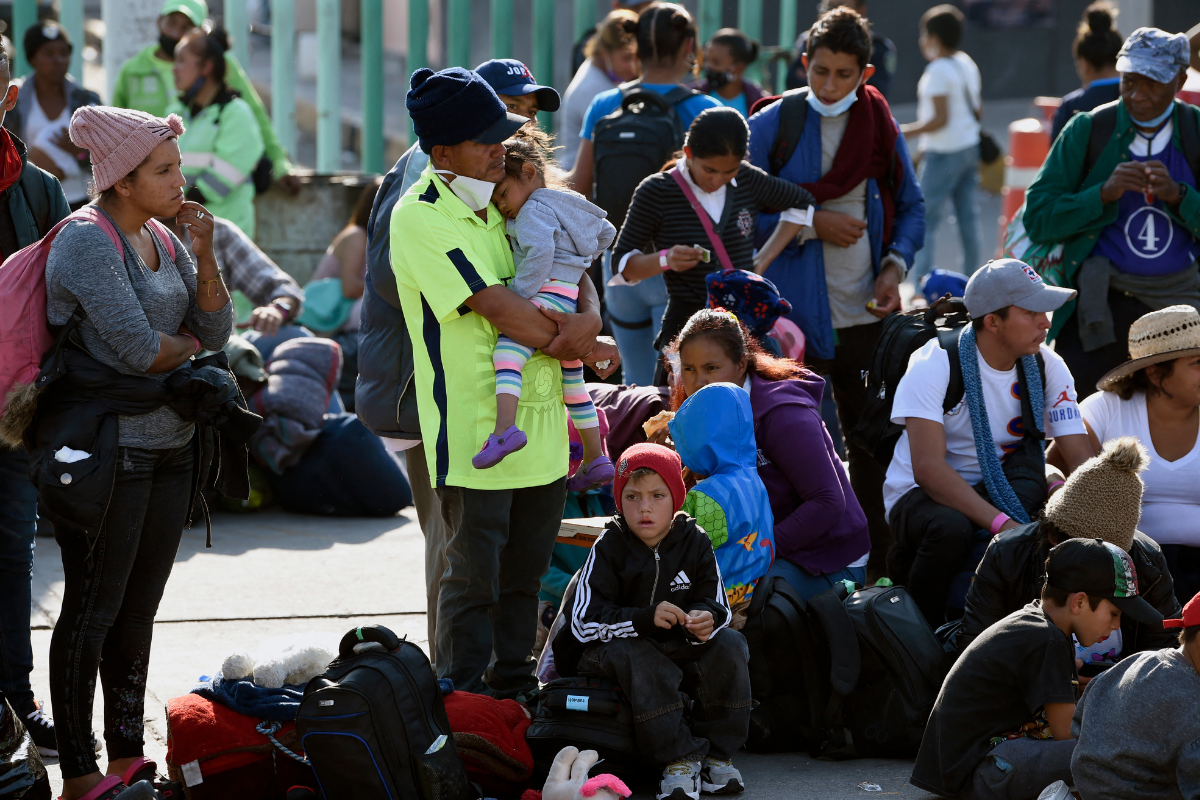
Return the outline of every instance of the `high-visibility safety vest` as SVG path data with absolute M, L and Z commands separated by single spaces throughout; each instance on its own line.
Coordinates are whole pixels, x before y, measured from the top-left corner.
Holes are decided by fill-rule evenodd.
M 202 194 L 204 204 L 213 214 L 230 220 L 252 239 L 255 233 L 254 187 L 252 173 L 265 151 L 258 124 L 249 105 L 239 97 L 224 103 L 209 105 L 192 118 L 177 103 L 173 110 L 185 118 L 186 132 L 178 139 L 183 161 L 183 172 L 189 186 L 196 186 Z
M 171 61 L 165 61 L 156 57 L 159 45 L 155 43 L 140 51 L 121 66 L 114 88 L 111 104 L 117 107 L 139 110 L 161 117 L 173 109 L 179 95 L 174 84 Z M 267 154 L 271 160 L 275 177 L 279 178 L 292 168 L 287 153 L 282 147 L 261 99 L 244 70 L 231 53 L 226 53 L 226 68 L 225 83 L 227 87 L 237 92 L 250 106 L 258 123 Z

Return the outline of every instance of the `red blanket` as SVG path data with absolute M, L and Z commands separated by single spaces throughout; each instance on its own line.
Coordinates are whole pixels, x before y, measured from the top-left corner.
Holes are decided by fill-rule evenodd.
M 498 700 L 487 696 L 461 691 L 456 691 L 445 697 L 445 705 L 456 748 L 469 774 L 484 788 L 505 789 L 496 794 L 510 794 L 514 788 L 525 786 L 532 774 L 534 761 L 524 735 L 532 722 L 526 709 L 514 700 Z
M 260 759 L 274 750 L 274 745 L 262 734 L 255 730 L 260 720 L 241 714 L 192 693 L 169 700 L 167 707 L 168 739 L 167 764 L 178 768 L 193 761 L 200 761 L 203 774 L 213 774 Z M 288 721 L 276 735 L 286 746 L 298 751 L 294 723 Z

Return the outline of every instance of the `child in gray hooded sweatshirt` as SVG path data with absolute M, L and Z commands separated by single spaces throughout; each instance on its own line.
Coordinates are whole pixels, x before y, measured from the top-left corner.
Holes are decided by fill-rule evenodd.
M 592 261 L 612 244 L 617 231 L 606 218 L 606 212 L 577 193 L 558 186 L 558 171 L 552 160 L 551 137 L 538 129 L 524 130 L 505 143 L 506 176 L 494 189 L 492 199 L 498 210 L 508 218 L 507 229 L 514 251 L 516 274 L 509 288 L 543 308 L 574 314 L 578 303 L 579 285 Z M 515 425 L 518 400 L 522 391 L 522 370 L 534 351 L 500 334 L 492 357 L 496 373 L 497 413 L 496 427 L 472 462 L 475 469 L 487 469 L 526 445 L 528 436 Z M 568 491 L 582 491 L 612 481 L 615 471 L 610 459 L 603 453 L 596 411 L 584 384 L 582 361 L 561 361 L 564 402 L 584 445 L 582 465 L 567 481 Z

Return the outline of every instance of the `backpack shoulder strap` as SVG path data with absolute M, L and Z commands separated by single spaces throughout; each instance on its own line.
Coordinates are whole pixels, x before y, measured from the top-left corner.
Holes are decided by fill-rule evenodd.
M 1100 156 L 1114 133 L 1117 119 L 1117 101 L 1101 106 L 1092 113 L 1092 125 L 1089 135 L 1088 146 L 1081 179 L 1085 178 L 1098 161 Z
M 1198 185 L 1200 185 L 1200 108 L 1182 102 L 1179 108 L 1180 132 L 1180 141 L 1183 152 Z
M 779 123 L 777 133 L 769 155 L 770 174 L 777 176 L 791 159 L 798 145 L 806 123 L 808 108 L 807 98 L 810 90 L 808 86 L 785 92 L 779 101 L 780 105 Z
M 960 403 L 965 393 L 965 387 L 961 363 L 959 359 L 959 338 L 960 329 L 952 329 L 948 330 L 939 330 L 937 336 L 939 344 L 947 353 L 950 369 L 950 376 L 946 394 L 943 405 L 943 412 L 948 413 Z
M 25 164 L 19 180 L 29 208 L 34 218 L 39 236 L 45 236 L 53 226 L 50 220 L 50 200 L 49 191 L 46 184 L 46 177 L 37 166 L 30 162 Z
M 149 221 L 149 227 L 165 248 L 172 260 L 176 259 L 176 251 L 174 246 L 173 239 L 165 225 L 152 217 Z
M 110 219 L 94 205 L 89 204 L 82 207 L 70 215 L 69 219 L 78 219 L 90 222 L 94 224 L 104 231 L 119 253 L 124 252 L 120 236 Z
M 831 659 L 831 684 L 835 693 L 844 697 L 856 688 L 861 670 L 861 655 L 856 633 L 841 596 L 836 587 L 814 595 L 806 604 L 820 622 L 830 645 Z
M 663 96 L 667 103 L 673 107 L 700 93 L 690 87 L 679 85 Z
M 1024 435 L 1041 440 L 1045 440 L 1045 434 L 1039 430 L 1033 415 L 1032 401 L 1027 388 L 1027 380 L 1022 360 L 1018 359 L 1016 367 L 1021 388 L 1021 396 L 1020 401 Z M 1039 350 L 1035 357 L 1042 385 L 1044 388 L 1046 378 L 1044 358 Z

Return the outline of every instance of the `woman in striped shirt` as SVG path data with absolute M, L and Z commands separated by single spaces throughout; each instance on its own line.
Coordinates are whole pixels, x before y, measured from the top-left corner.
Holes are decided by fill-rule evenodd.
M 799 185 L 774 177 L 745 161 L 749 132 L 745 120 L 733 108 L 710 108 L 696 117 L 688 131 L 683 153 L 675 164 L 645 179 L 636 189 L 614 250 L 615 282 L 631 284 L 663 273 L 669 299 L 655 347 L 659 351 L 678 334 L 691 315 L 707 305 L 706 275 L 722 268 L 715 253 L 704 254 L 712 248 L 705 227 L 673 173 L 678 173 L 690 189 L 723 245 L 733 269 L 753 270 L 755 218 L 762 209 L 786 209 L 780 221 L 800 222 L 809 217 L 815 199 Z M 663 384 L 666 374 L 660 363 L 655 382 Z

